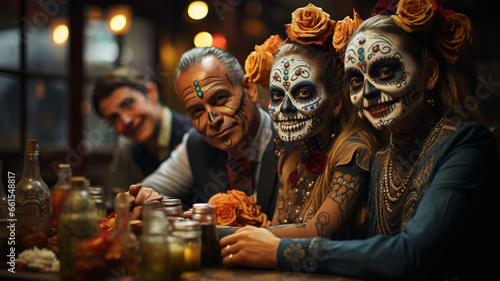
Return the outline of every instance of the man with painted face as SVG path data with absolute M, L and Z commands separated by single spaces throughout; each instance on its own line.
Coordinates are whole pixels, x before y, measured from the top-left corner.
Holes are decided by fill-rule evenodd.
M 136 196 L 133 203 L 139 206 L 144 198 L 153 198 L 157 192 L 167 196 L 181 199 L 186 210 L 197 202 L 207 202 L 210 197 L 220 192 L 224 192 L 236 186 L 249 195 L 254 195 L 263 212 L 271 218 L 274 210 L 278 180 L 276 173 L 277 158 L 274 152 L 272 121 L 269 115 L 257 105 L 258 94 L 256 85 L 249 81 L 237 59 L 227 51 L 214 47 L 204 47 L 193 49 L 184 53 L 180 60 L 175 73 L 176 91 L 184 105 L 195 129 L 185 135 L 183 141 L 169 159 L 162 164 L 157 170 L 140 184 L 130 186 L 130 194 Z M 251 170 L 247 178 L 243 179 L 230 176 L 246 167 Z M 137 209 L 133 216 L 139 215 L 141 209 Z
M 148 80 L 145 74 L 130 67 L 122 66 L 110 70 L 99 76 L 94 86 L 93 99 L 94 107 L 97 113 L 107 120 L 119 136 L 112 161 L 110 174 L 106 176 L 105 183 L 108 190 L 115 187 L 122 188 L 126 187 L 132 182 L 138 182 L 155 170 L 170 154 L 181 141 L 183 136 L 192 126 L 186 115 L 178 113 L 160 103 L 158 88 L 156 84 Z
M 346 75 L 351 87 L 349 95 L 362 114 L 376 128 L 390 131 L 391 143 L 377 154 L 372 165 L 370 185 L 370 237 L 362 240 L 334 241 L 322 238 L 306 239 L 281 239 L 262 229 L 247 228 L 232 236 L 233 241 L 221 240 L 221 246 L 235 241 L 253 244 L 253 249 L 233 256 L 231 264 L 264 267 L 279 267 L 283 270 L 302 270 L 308 272 L 323 272 L 372 280 L 490 280 L 497 276 L 499 242 L 497 228 L 499 214 L 498 203 L 500 181 L 497 176 L 500 166 L 494 138 L 488 127 L 481 123 L 473 121 L 473 112 L 452 112 L 454 107 L 464 105 L 465 91 L 458 87 L 448 68 L 469 43 L 470 23 L 466 16 L 446 10 L 429 0 L 401 1 L 392 16 L 378 15 L 366 20 L 351 38 L 345 56 Z M 401 10 L 421 15 L 418 21 L 409 23 Z M 452 49 L 445 48 L 439 40 L 443 38 L 457 38 Z M 265 250 L 265 259 L 254 254 Z M 452 29 L 443 28 L 440 24 L 452 24 Z M 385 1 L 376 6 L 383 11 Z M 410 9 L 405 5 L 415 5 Z

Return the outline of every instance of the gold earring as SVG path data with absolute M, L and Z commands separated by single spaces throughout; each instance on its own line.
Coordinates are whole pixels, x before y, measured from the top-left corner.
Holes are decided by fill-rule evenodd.
M 358 110 L 358 115 L 360 119 L 364 119 L 364 118 L 363 114 L 361 110 Z
M 432 107 L 436 106 L 435 105 L 435 102 L 433 98 L 429 98 L 428 100 L 427 98 L 427 103 Z

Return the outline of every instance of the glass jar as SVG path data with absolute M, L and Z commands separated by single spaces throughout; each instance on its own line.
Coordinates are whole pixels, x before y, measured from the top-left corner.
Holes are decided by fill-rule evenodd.
M 58 173 L 58 182 L 54 186 L 51 192 L 51 211 L 53 219 L 58 219 L 62 211 L 64 203 L 70 191 L 70 179 L 72 175 L 72 171 L 69 164 L 59 164 L 58 167 L 59 168 Z
M 171 235 L 167 236 L 167 240 L 169 255 L 171 271 L 172 280 L 178 280 L 183 272 L 185 267 L 184 264 L 184 242 L 183 238 L 178 237 Z
M 102 219 L 107 217 L 107 209 L 105 203 L 104 190 L 102 186 L 90 186 L 89 188 L 89 192 L 96 206 L 98 217 L 98 219 Z
M 196 221 L 175 221 L 173 225 L 173 230 L 172 235 L 184 239 L 184 260 L 185 270 L 189 271 L 192 270 L 197 270 L 201 269 L 201 251 L 202 247 L 201 228 L 201 224 Z
M 203 267 L 215 267 L 220 265 L 220 246 L 215 222 L 214 211 L 214 207 L 206 203 L 197 203 L 193 205 L 193 213 L 192 220 L 197 221 L 201 224 L 202 234 L 202 249 L 201 258 Z
M 182 217 L 182 209 L 181 200 L 179 199 L 166 198 L 161 201 L 166 217 Z
M 162 280 L 171 280 L 171 267 L 170 258 L 166 236 L 167 228 L 167 222 L 162 208 L 160 203 L 156 201 L 148 201 L 144 203 L 143 219 L 144 223 L 141 238 L 141 267 L 140 272 L 141 280 L 147 281 Z

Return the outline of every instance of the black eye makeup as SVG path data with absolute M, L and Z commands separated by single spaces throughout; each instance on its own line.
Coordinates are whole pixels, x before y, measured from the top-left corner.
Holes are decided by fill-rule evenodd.
M 285 95 L 285 93 L 282 89 L 275 86 L 271 86 L 269 90 L 270 92 L 270 104 L 273 105 L 279 105 L 282 101 Z
M 371 79 L 376 83 L 380 85 L 388 85 L 401 84 L 406 78 L 406 73 L 403 62 L 401 61 L 399 57 L 380 57 L 371 64 L 368 73 Z
M 350 67 L 345 70 L 345 75 L 348 82 L 350 86 L 350 92 L 354 93 L 359 91 L 362 89 L 364 78 L 360 71 L 354 68 Z
M 317 92 L 316 85 L 313 83 L 309 81 L 304 81 L 297 84 L 292 88 L 291 93 L 293 97 L 297 100 L 301 102 L 307 102 L 312 100 L 317 97 Z

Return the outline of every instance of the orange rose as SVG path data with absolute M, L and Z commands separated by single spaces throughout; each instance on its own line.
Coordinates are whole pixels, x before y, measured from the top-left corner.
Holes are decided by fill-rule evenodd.
M 261 85 L 265 88 L 267 88 L 269 84 L 269 79 L 271 67 L 271 63 L 273 58 L 273 55 L 265 50 L 259 46 L 255 46 L 255 50 L 248 56 L 245 62 L 245 72 L 249 77 L 251 82 L 256 83 Z
M 214 195 L 209 199 L 208 204 L 216 207 L 221 205 L 228 204 L 232 204 L 231 196 L 227 194 L 223 193 L 219 193 L 215 195 Z
M 341 21 L 337 21 L 334 32 L 332 43 L 335 49 L 340 55 L 343 60 L 343 54 L 345 51 L 348 43 L 351 36 L 356 30 L 363 22 L 363 21 L 353 8 L 353 20 L 348 16 Z
M 420 31 L 425 32 L 429 31 L 432 27 L 433 22 L 434 18 L 435 9 L 433 0 L 401 0 L 398 4 L 396 14 L 391 16 L 397 26 L 401 28 L 407 32 L 413 32 Z
M 232 190 L 228 190 L 227 193 L 231 198 L 231 202 L 236 203 L 242 203 L 247 204 L 247 202 L 249 197 L 242 191 L 234 189 L 230 189 Z
M 270 36 L 261 46 L 261 48 L 262 48 L 273 55 L 284 43 L 280 37 L 278 36 L 280 35 L 272 35 L 274 36 Z
M 330 15 L 314 5 L 310 3 L 306 7 L 295 10 L 292 14 L 292 23 L 285 25 L 286 32 L 290 40 L 302 44 L 314 44 L 323 46 L 326 37 L 332 33 L 335 26 L 335 21 L 330 19 Z
M 216 225 L 221 226 L 233 226 L 236 220 L 236 214 L 235 210 L 232 205 L 228 204 L 224 205 L 216 206 L 214 210 L 215 218 Z
M 455 63 L 456 59 L 472 44 L 472 30 L 471 23 L 468 17 L 462 14 L 457 13 L 445 17 L 433 34 L 437 50 L 442 54 L 445 59 L 451 63 Z

